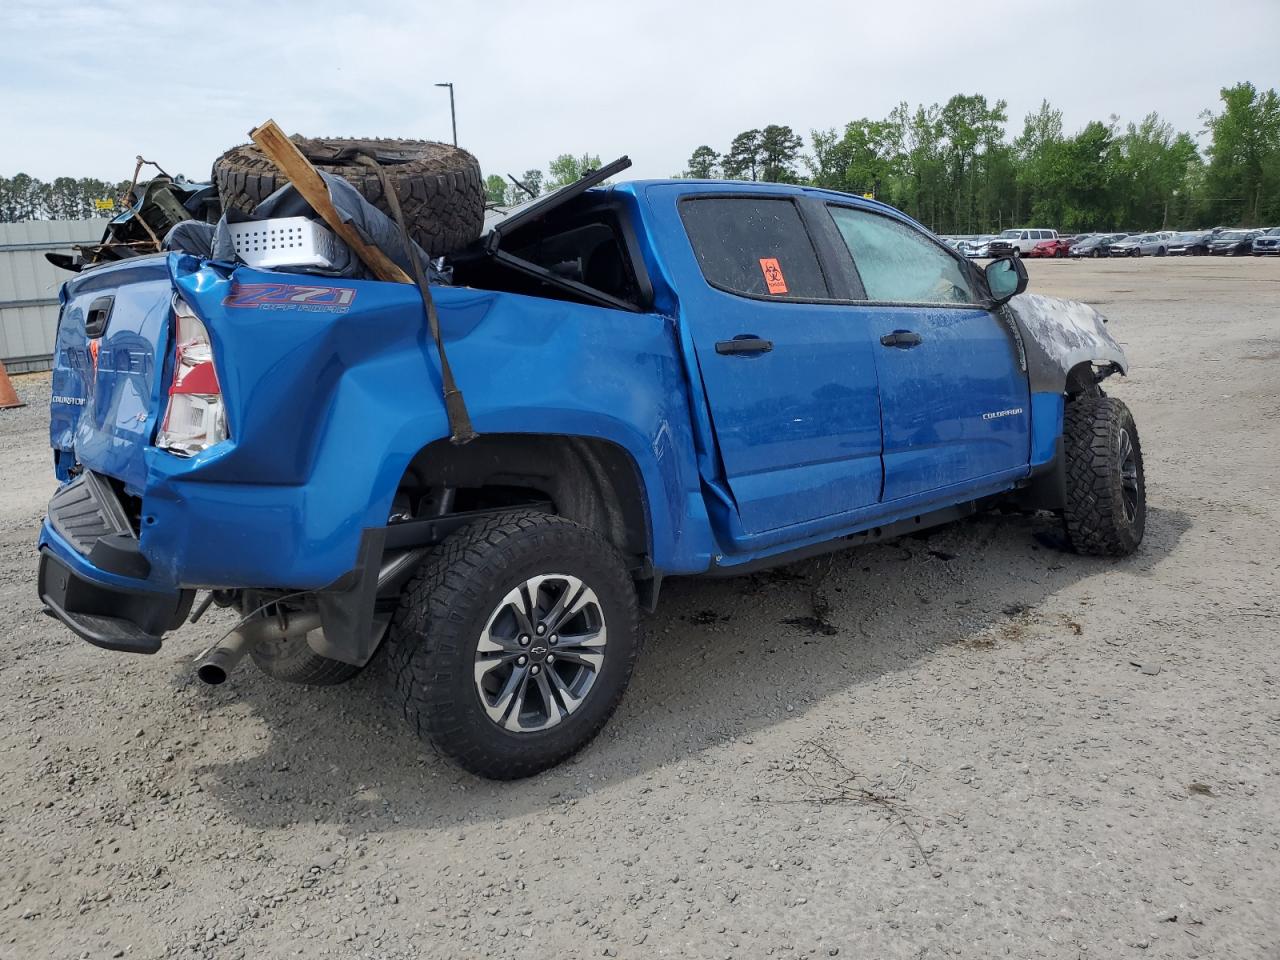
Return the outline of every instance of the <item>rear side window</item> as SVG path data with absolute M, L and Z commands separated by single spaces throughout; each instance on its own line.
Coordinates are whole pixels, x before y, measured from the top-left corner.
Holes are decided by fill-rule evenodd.
M 919 231 L 894 219 L 859 209 L 831 206 L 829 210 L 838 230 L 849 249 L 869 300 L 885 302 L 963 304 L 973 303 L 975 299 L 965 272 L 958 260 Z
M 733 293 L 769 299 L 827 299 L 830 294 L 813 245 L 795 204 L 787 199 L 743 197 L 686 198 L 680 205 L 681 217 L 705 279 L 713 286 Z

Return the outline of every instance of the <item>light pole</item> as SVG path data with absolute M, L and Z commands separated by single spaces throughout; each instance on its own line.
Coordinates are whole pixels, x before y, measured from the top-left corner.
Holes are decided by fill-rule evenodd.
M 452 82 L 433 84 L 437 87 L 447 87 L 449 91 L 452 129 L 453 139 L 453 145 L 457 147 L 456 112 L 454 98 L 454 86 Z

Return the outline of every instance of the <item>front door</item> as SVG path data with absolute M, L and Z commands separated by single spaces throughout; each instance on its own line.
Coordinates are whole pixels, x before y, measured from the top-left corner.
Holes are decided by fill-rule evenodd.
M 679 212 L 704 283 L 691 283 L 681 289 L 681 320 L 691 332 L 726 478 L 744 534 L 749 535 L 834 516 L 877 503 L 882 489 L 880 419 L 875 360 L 867 326 L 869 319 L 835 303 L 799 207 L 791 197 L 755 193 L 736 196 L 689 196 L 679 202 Z
M 999 316 L 984 308 L 968 265 L 923 231 L 901 220 L 864 208 L 831 204 L 827 207 L 849 251 L 867 301 L 850 309 L 868 326 L 876 362 L 883 415 L 884 502 L 935 491 L 960 499 L 965 487 L 1028 466 L 1030 454 L 1030 393 L 1014 334 Z

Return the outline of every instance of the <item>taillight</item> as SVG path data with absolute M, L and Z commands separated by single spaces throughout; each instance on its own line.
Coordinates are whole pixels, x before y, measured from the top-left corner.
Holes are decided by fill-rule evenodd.
M 186 303 L 176 296 L 173 300 L 176 345 L 174 371 L 166 410 L 156 441 L 157 446 L 187 457 L 203 450 L 229 437 L 224 404 L 214 366 L 212 348 L 206 328 Z

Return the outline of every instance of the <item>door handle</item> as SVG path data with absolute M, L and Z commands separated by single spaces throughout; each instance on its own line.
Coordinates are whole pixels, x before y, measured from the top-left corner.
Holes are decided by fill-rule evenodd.
M 86 314 L 85 323 L 85 331 L 87 338 L 94 339 L 101 337 L 105 330 L 111 312 L 114 298 L 112 294 L 95 299 L 91 304 Z
M 715 349 L 718 354 L 727 355 L 736 355 L 757 354 L 770 352 L 773 348 L 773 341 L 749 335 L 740 335 L 730 340 L 720 341 L 715 344 Z
M 920 334 L 905 330 L 896 330 L 880 338 L 880 343 L 886 347 L 909 348 L 920 345 L 923 340 Z

